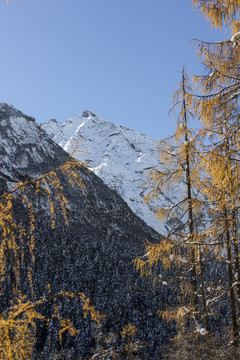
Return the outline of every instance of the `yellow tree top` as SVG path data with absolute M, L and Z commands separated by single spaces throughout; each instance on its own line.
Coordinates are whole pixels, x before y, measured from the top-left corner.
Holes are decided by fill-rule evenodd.
M 222 29 L 222 25 L 230 25 L 235 28 L 236 21 L 239 25 L 238 17 L 239 19 L 240 0 L 192 0 L 193 5 L 201 11 L 206 17 L 213 27 Z

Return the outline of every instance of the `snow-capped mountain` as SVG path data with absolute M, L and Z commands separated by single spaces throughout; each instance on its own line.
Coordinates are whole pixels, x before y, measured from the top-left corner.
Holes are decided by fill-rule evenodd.
M 144 255 L 144 243 L 146 239 L 153 242 L 161 240 L 159 234 L 133 213 L 127 204 L 116 192 L 111 190 L 97 175 L 80 165 L 78 172 L 85 185 L 84 193 L 77 187 L 73 187 L 63 173 L 59 174 L 62 190 L 66 197 L 69 205 L 69 223 L 67 228 L 62 215 L 61 208 L 55 204 L 55 213 L 56 227 L 52 230 L 49 209 L 44 193 L 36 198 L 36 188 L 32 186 L 27 187 L 27 195 L 32 200 L 35 217 L 35 230 L 34 263 L 32 281 L 35 299 L 48 295 L 48 285 L 51 285 L 51 294 L 56 294 L 63 290 L 67 292 L 83 292 L 100 312 L 107 315 L 107 319 L 103 326 L 103 331 L 119 334 L 123 327 L 130 323 L 137 327 L 139 338 L 148 344 L 143 358 L 160 359 L 159 346 L 167 342 L 172 334 L 172 327 L 158 317 L 159 302 L 166 303 L 171 301 L 172 295 L 164 285 L 157 290 L 151 280 L 140 277 L 133 264 L 134 258 Z M 33 119 L 7 104 L 0 104 L 0 195 L 17 183 L 52 171 L 69 159 L 69 155 L 47 135 Z M 94 342 L 90 320 L 84 318 L 81 306 L 75 302 L 61 300 L 60 307 L 63 315 L 69 317 L 79 331 L 77 337 L 64 336 L 63 350 L 65 355 L 64 359 L 90 358 L 84 356 L 91 354 Z M 51 321 L 48 326 L 38 323 L 36 350 L 41 355 L 41 359 L 53 358 L 55 353 L 60 349 L 57 334 L 57 325 Z M 19 279 L 22 293 L 31 299 L 27 278 L 29 266 L 29 255 L 21 259 L 21 272 Z M 12 289 L 7 275 L 2 282 L 0 301 L 0 313 L 10 305 Z M 13 211 L 14 216 L 27 230 L 29 225 L 27 211 L 22 202 L 15 199 Z M 9 264 L 8 268 L 12 277 L 12 256 L 6 251 L 6 257 Z M 93 115 L 88 115 L 87 120 L 98 121 Z M 48 313 L 54 310 L 50 304 L 47 309 Z M 20 248 L 24 242 L 21 237 Z M 58 124 L 51 122 L 53 126 Z
M 9 104 L 4 103 L 0 103 L 0 174 L 2 181 L 4 179 L 11 183 L 18 182 L 22 177 L 27 175 L 26 172 L 32 177 L 36 177 L 55 168 L 57 164 L 61 163 L 66 157 L 61 150 L 62 150 L 56 143 L 49 141 L 49 138 L 36 122 L 34 118 L 26 115 Z
M 161 224 L 154 215 L 154 209 L 149 207 L 143 200 L 148 190 L 142 188 L 147 178 L 148 168 L 159 166 L 158 154 L 155 150 L 158 141 L 132 130 L 107 121 L 89 111 L 85 110 L 81 115 L 72 117 L 64 123 L 58 123 L 55 119 L 41 125 L 41 126 L 56 143 L 69 153 L 78 150 L 73 156 L 82 161 L 86 161 L 88 167 L 96 174 L 111 188 L 117 191 L 120 196 L 127 202 L 131 209 L 149 225 L 162 234 L 166 232 L 167 224 Z M 161 195 L 158 200 L 160 206 L 169 206 L 176 195 L 171 191 L 171 201 L 166 194 Z

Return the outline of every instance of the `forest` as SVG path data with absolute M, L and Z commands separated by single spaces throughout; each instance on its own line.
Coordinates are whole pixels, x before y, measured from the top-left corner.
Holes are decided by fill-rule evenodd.
M 160 166 L 149 170 L 148 177 L 144 185 L 149 190 L 145 200 L 148 205 L 155 207 L 155 200 L 161 192 L 169 191 L 180 183 L 184 185 L 185 191 L 179 202 L 167 207 L 155 208 L 156 217 L 171 224 L 170 232 L 158 242 L 145 242 L 145 254 L 134 259 L 133 264 L 139 277 L 147 278 L 157 287 L 168 287 L 177 297 L 171 304 L 166 304 L 158 310 L 158 315 L 164 322 L 173 324 L 174 328 L 170 341 L 162 346 L 162 358 L 171 360 L 178 359 L 240 359 L 240 251 L 239 246 L 240 126 L 239 96 L 240 92 L 240 39 L 239 0 L 192 0 L 193 9 L 205 17 L 210 26 L 217 28 L 228 28 L 233 36 L 223 41 L 211 42 L 193 39 L 199 61 L 205 68 L 204 74 L 190 76 L 185 68 L 182 69 L 181 78 L 173 98 L 172 114 L 177 121 L 176 132 L 170 137 L 159 141 L 157 148 Z M 55 213 L 59 212 L 67 228 L 70 214 L 68 199 L 61 182 L 63 175 L 72 187 L 77 187 L 84 195 L 86 186 L 78 171 L 83 165 L 71 158 L 65 164 L 37 178 L 23 180 L 0 196 L 0 232 L 1 236 L 0 253 L 1 291 L 10 289 L 11 297 L 0 314 L 0 359 L 41 359 L 35 353 L 38 320 L 50 324 L 53 318 L 58 322 L 58 333 L 60 345 L 66 331 L 72 338 L 79 333 L 71 319 L 62 317 L 59 310 L 59 299 L 74 299 L 83 310 L 83 316 L 91 321 L 96 341 L 95 350 L 88 359 L 145 359 L 141 353 L 144 343 L 137 338 L 137 328 L 129 322 L 118 335 L 122 340 L 121 345 L 114 347 L 114 335 L 104 334 L 101 324 L 106 316 L 92 305 L 91 300 L 82 292 L 75 293 L 63 290 L 53 295 L 49 284 L 47 296 L 36 299 L 34 295 L 35 230 L 38 225 L 35 208 L 36 200 L 48 204 L 52 232 L 57 225 Z M 25 261 L 27 265 L 23 268 L 28 290 L 24 294 L 21 282 L 21 272 Z M 51 314 L 40 311 L 50 303 L 53 309 Z M 25 220 L 21 222 L 15 212 L 17 207 Z M 56 355 L 54 359 L 66 358 Z

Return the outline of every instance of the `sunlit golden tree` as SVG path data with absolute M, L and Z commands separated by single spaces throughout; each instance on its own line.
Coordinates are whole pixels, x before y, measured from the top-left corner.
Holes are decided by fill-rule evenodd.
M 199 9 L 202 14 L 206 16 L 211 25 L 217 28 L 220 27 L 221 29 L 223 25 L 231 25 L 239 21 L 239 17 L 240 1 L 238 0 L 191 0 L 195 8 Z
M 231 38 L 222 41 L 210 43 L 196 40 L 200 60 L 205 66 L 207 74 L 194 77 L 199 89 L 199 94 L 196 98 L 196 110 L 203 123 L 203 128 L 208 137 L 208 143 L 203 161 L 205 169 L 211 179 L 211 185 L 207 187 L 207 193 L 215 213 L 209 234 L 216 239 L 216 233 L 220 242 L 225 244 L 224 254 L 228 270 L 228 285 L 231 311 L 234 345 L 239 346 L 240 287 L 239 276 L 240 272 L 239 257 L 239 186 L 240 182 L 239 163 L 239 144 L 239 116 L 240 72 L 239 63 L 240 27 L 239 18 L 240 2 L 227 0 L 217 1 L 205 1 L 197 0 L 193 3 L 205 14 L 210 22 L 216 27 L 228 26 L 232 33 Z M 218 250 L 223 251 L 220 245 Z
M 193 130 L 190 126 L 191 111 L 192 105 L 191 89 L 188 77 L 183 68 L 181 81 L 174 97 L 174 108 L 180 109 L 176 131 L 174 137 L 160 141 L 157 148 L 160 158 L 160 169 L 150 169 L 147 185 L 151 188 L 145 200 L 152 205 L 159 194 L 167 190 L 170 194 L 173 187 L 180 187 L 183 195 L 178 202 L 166 207 L 156 209 L 156 216 L 162 221 L 168 222 L 171 228 L 167 236 L 157 244 L 146 244 L 146 255 L 142 258 L 135 261 L 136 266 L 140 271 L 142 275 L 152 275 L 153 268 L 159 263 L 167 270 L 171 277 L 167 282 L 175 287 L 178 298 L 178 307 L 169 308 L 160 313 L 164 319 L 177 321 L 178 337 L 182 338 L 190 334 L 191 340 L 198 344 L 201 338 L 209 339 L 210 334 L 209 327 L 209 318 L 206 295 L 205 263 L 204 256 L 208 249 L 206 238 L 202 236 L 203 224 L 199 222 L 203 209 L 203 199 L 201 195 L 202 185 L 201 173 L 199 165 L 201 164 L 200 150 L 202 146 L 202 140 L 199 132 Z M 174 145 L 173 138 L 176 140 Z M 167 284 L 164 280 L 163 285 Z

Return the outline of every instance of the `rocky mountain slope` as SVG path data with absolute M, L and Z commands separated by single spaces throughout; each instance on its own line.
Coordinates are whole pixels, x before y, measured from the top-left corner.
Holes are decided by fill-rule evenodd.
M 121 343 L 120 330 L 130 322 L 138 328 L 138 337 L 148 344 L 142 355 L 144 359 L 159 359 L 159 347 L 171 336 L 171 326 L 164 323 L 157 315 L 157 310 L 162 304 L 171 302 L 174 296 L 164 285 L 156 290 L 151 280 L 140 278 L 133 265 L 133 259 L 144 254 L 144 243 L 146 239 L 155 242 L 160 240 L 159 235 L 134 214 L 125 201 L 92 172 L 82 166 L 78 171 L 85 185 L 85 194 L 78 188 L 72 188 L 67 179 L 61 176 L 61 185 L 70 205 L 69 226 L 66 227 L 60 210 L 56 208 L 56 228 L 52 230 L 48 206 L 43 203 L 34 203 L 34 211 L 36 211 L 35 236 L 35 265 L 33 272 L 34 299 L 45 295 L 49 284 L 54 295 L 62 290 L 85 293 L 100 312 L 108 315 L 102 328 L 105 333 L 118 333 L 116 343 Z M 41 175 L 54 169 L 68 160 L 69 156 L 63 149 L 50 139 L 44 130 L 39 127 L 32 118 L 23 114 L 12 106 L 7 104 L 0 104 L 0 188 L 1 194 L 17 182 Z M 57 326 L 53 320 L 47 326 L 40 322 L 38 325 L 36 351 L 40 354 L 42 359 L 47 359 L 59 350 L 64 351 L 63 359 L 80 359 L 93 353 L 96 344 L 89 318 L 85 319 L 81 308 L 74 300 L 60 303 L 61 312 L 71 319 L 80 333 L 73 338 L 64 333 L 63 345 L 60 346 L 57 334 Z M 110 147 L 109 156 L 115 146 L 125 146 L 128 140 L 128 147 L 133 149 L 140 163 L 144 154 L 140 148 L 134 150 L 135 145 L 135 134 L 123 129 L 121 135 L 114 135 L 117 129 L 113 126 L 109 129 L 108 144 L 103 144 L 103 149 Z M 0 307 L 2 311 L 8 306 L 11 299 L 11 288 L 6 277 L 0 299 Z M 21 286 L 23 293 L 30 297 L 31 293 L 26 281 L 27 266 L 22 264 Z M 88 121 L 88 135 L 91 129 L 95 133 L 93 123 L 101 121 L 93 115 L 85 112 L 80 119 Z M 24 211 L 19 204 L 15 209 L 16 216 L 24 222 Z M 118 144 L 113 140 L 115 136 L 126 139 Z M 34 198 L 34 188 L 30 188 L 28 195 Z M 45 310 L 49 315 L 54 309 L 50 306 Z M 98 129 L 104 131 L 102 119 Z M 96 161 L 89 153 L 89 161 Z M 80 128 L 84 126 L 82 121 L 78 121 Z M 99 163 L 103 157 L 99 152 Z M 123 147 L 122 153 L 128 156 Z M 145 137 L 137 135 L 143 141 Z M 119 179 L 119 187 L 123 182 Z M 107 163 L 107 153 L 104 161 Z M 11 261 L 9 269 L 11 276 Z M 108 128 L 112 125 L 105 124 Z M 58 124 L 51 122 L 53 126 Z
M 111 188 L 117 191 L 120 196 L 126 201 L 135 214 L 142 218 L 146 223 L 157 231 L 163 234 L 168 230 L 167 224 L 161 224 L 154 215 L 154 207 L 151 208 L 142 200 L 148 191 L 142 187 L 147 179 L 147 170 L 152 167 L 159 167 L 159 161 L 158 154 L 155 150 L 158 141 L 150 138 L 145 135 L 104 120 L 89 111 L 85 110 L 81 115 L 72 117 L 64 123 L 58 123 L 55 119 L 41 125 L 42 129 L 46 131 L 52 139 L 66 151 L 70 153 L 76 149 L 79 150 L 74 155 L 76 158 L 86 162 L 88 167 L 96 174 Z M 162 206 L 168 206 L 172 204 L 178 196 L 179 188 L 171 189 L 171 194 L 163 194 L 159 196 L 158 204 Z

